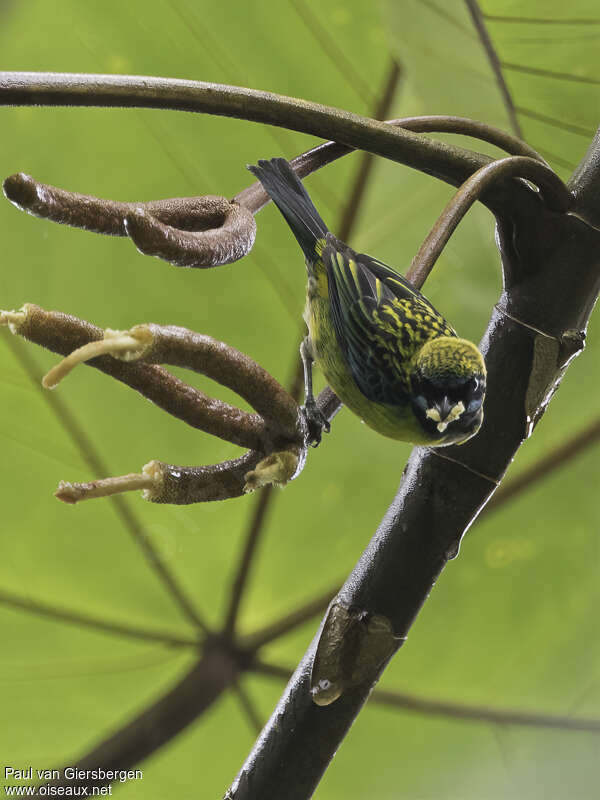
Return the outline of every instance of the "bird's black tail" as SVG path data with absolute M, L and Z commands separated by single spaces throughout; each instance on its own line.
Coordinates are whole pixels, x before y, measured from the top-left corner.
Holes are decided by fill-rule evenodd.
M 259 179 L 263 186 L 283 215 L 295 236 L 306 257 L 310 261 L 314 261 L 317 256 L 315 245 L 317 239 L 326 237 L 328 229 L 318 213 L 302 183 L 286 160 L 282 158 L 275 158 L 271 160 L 260 160 L 257 166 L 248 166 L 249 170 Z

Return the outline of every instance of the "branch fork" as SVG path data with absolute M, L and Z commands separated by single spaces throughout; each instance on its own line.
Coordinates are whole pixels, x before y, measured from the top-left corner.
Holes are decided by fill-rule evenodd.
M 299 474 L 305 464 L 307 441 L 299 406 L 289 393 L 265 370 L 247 356 L 222 342 L 180 327 L 143 324 L 126 331 L 102 330 L 74 317 L 56 312 L 48 312 L 32 304 L 25 304 L 20 311 L 0 311 L 0 325 L 7 325 L 12 332 L 65 356 L 42 380 L 44 388 L 55 388 L 77 364 L 88 363 L 129 385 L 173 415 L 193 426 L 238 445 L 249 448 L 245 455 L 219 464 L 203 466 L 179 466 L 152 460 L 140 472 L 83 483 L 60 482 L 56 497 L 67 503 L 141 489 L 144 499 L 153 502 L 183 504 L 236 497 L 270 484 L 283 486 Z M 244 398 L 258 413 L 252 414 L 210 397 L 177 379 L 158 364 L 166 364 L 188 368 L 212 378 Z

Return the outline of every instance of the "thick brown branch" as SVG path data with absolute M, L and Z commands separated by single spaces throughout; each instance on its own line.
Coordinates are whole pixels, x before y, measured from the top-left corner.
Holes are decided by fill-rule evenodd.
M 586 449 L 596 444 L 600 438 L 600 420 L 595 420 L 574 436 L 561 443 L 553 450 L 546 454 L 518 476 L 501 485 L 481 513 L 478 521 L 492 511 L 513 500 L 524 492 L 579 455 Z M 295 627 L 324 612 L 332 598 L 336 595 L 340 584 L 336 584 L 324 593 L 317 596 L 298 609 L 243 639 L 244 647 L 253 650 L 263 647 L 278 637 L 287 633 Z
M 336 141 L 354 148 L 361 149 L 404 163 L 458 186 L 473 172 L 488 161 L 488 157 L 426 139 L 410 132 L 342 110 L 281 95 L 238 87 L 191 81 L 150 77 L 61 73 L 1 72 L 0 77 L 0 105 L 29 105 L 162 108 L 232 117 L 284 127 Z

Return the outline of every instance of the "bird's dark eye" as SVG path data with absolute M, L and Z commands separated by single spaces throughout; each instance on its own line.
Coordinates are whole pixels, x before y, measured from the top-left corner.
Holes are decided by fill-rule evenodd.
M 472 413 L 478 410 L 482 403 L 485 390 L 485 381 L 476 377 L 472 377 L 465 386 L 464 400 L 467 413 Z

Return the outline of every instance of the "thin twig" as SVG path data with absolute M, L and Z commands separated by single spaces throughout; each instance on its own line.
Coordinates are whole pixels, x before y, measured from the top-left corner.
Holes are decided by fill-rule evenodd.
M 531 727 L 555 728 L 567 730 L 600 733 L 600 719 L 574 718 L 567 716 L 498 708 L 490 706 L 482 706 L 443 701 L 413 696 L 409 694 L 386 690 L 375 689 L 370 697 L 371 702 L 388 707 L 396 707 L 409 711 L 457 719 L 508 725 L 517 725 Z
M 592 126 L 583 126 L 541 113 L 531 109 L 521 106 L 517 106 L 516 111 L 521 115 L 554 127 L 583 137 L 587 139 L 594 136 L 595 130 Z
M 537 25 L 541 24 L 574 25 L 582 25 L 586 26 L 595 25 L 600 25 L 600 18 L 560 18 L 513 16 L 498 15 L 485 13 L 484 18 L 490 21 L 504 23 L 533 24 Z
M 237 697 L 243 712 L 247 718 L 254 732 L 258 735 L 262 729 L 264 723 L 246 687 L 243 686 L 239 680 L 232 684 L 233 691 Z
M 586 449 L 596 444 L 600 439 L 600 419 L 597 418 L 573 436 L 567 439 L 534 463 L 527 469 L 501 486 L 493 496 L 484 510 L 482 516 L 497 510 L 507 502 L 512 500 L 582 453 Z
M 223 632 L 226 637 L 234 635 L 242 597 L 246 587 L 251 567 L 265 519 L 270 505 L 269 501 L 273 491 L 273 486 L 266 486 L 260 492 L 255 503 L 254 509 L 245 539 L 245 543 L 236 574 L 232 585 L 229 605 L 227 610 L 223 627 Z
M 484 17 L 477 0 L 465 0 L 467 7 L 472 19 L 474 26 L 491 66 L 507 112 L 512 129 L 516 136 L 523 138 L 522 130 L 517 116 L 514 102 L 502 71 L 502 66 L 497 52 L 485 24 Z
M 267 645 L 273 641 L 297 628 L 317 615 L 323 613 L 341 586 L 341 582 L 337 582 L 335 586 L 331 587 L 299 608 L 294 610 L 256 632 L 245 637 L 240 641 L 240 645 L 244 650 L 255 651 Z
M 60 607 L 46 602 L 25 597 L 0 588 L 0 603 L 17 609 L 51 618 L 57 621 L 70 623 L 126 637 L 151 641 L 160 642 L 170 646 L 183 647 L 199 647 L 198 640 L 173 635 L 168 632 L 156 631 L 133 625 L 99 618 L 89 614 Z
M 348 199 L 342 211 L 337 228 L 337 236 L 344 241 L 348 241 L 351 237 L 363 199 L 366 195 L 367 184 L 371 176 L 375 161 L 374 156 L 369 153 L 363 153 L 357 168 L 352 185 L 348 193 Z M 384 86 L 374 111 L 374 119 L 380 119 L 386 117 L 395 97 L 401 75 L 401 69 L 397 61 L 393 59 L 387 74 Z
M 600 78 L 592 76 L 579 75 L 544 69 L 522 64 L 517 64 L 510 62 L 502 62 L 500 66 L 504 69 L 532 75 L 582 84 L 600 85 Z
M 600 719 L 587 718 L 575 718 L 568 716 L 499 708 L 491 706 L 484 706 L 429 699 L 406 693 L 376 688 L 372 692 L 368 702 L 390 708 L 395 708 L 430 715 L 440 716 L 448 718 L 496 724 L 508 724 L 532 727 L 555 728 L 576 731 L 600 733 Z M 289 680 L 293 670 L 279 665 L 255 660 L 249 669 L 253 672 L 285 681 Z
M 320 18 L 313 13 L 304 0 L 290 0 L 297 13 L 320 46 L 322 51 L 329 59 L 334 68 L 337 69 L 346 82 L 360 97 L 367 108 L 372 107 L 377 102 L 370 85 L 363 80 L 362 75 L 355 67 L 353 62 L 347 57 L 345 52 L 340 48 L 335 39 L 321 22 Z

